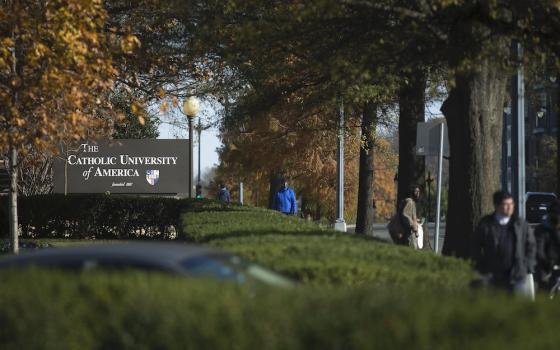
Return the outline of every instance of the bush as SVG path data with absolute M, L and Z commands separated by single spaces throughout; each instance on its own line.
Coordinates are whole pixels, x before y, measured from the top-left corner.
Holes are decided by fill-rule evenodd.
M 189 241 L 202 243 L 224 238 L 261 235 L 266 234 L 288 234 L 307 233 L 324 234 L 331 231 L 323 229 L 314 223 L 305 221 L 292 216 L 288 216 L 271 210 L 232 204 L 228 205 L 220 202 L 207 201 L 191 202 L 185 208 L 182 218 L 183 230 L 183 238 Z
M 289 291 L 266 289 L 251 290 L 230 284 L 134 273 L 69 275 L 55 272 L 26 271 L 0 273 L 3 284 L 0 294 L 0 343 L 3 349 L 153 349 L 402 349 L 550 349 L 555 347 L 559 339 L 556 322 L 560 304 L 541 299 L 535 304 L 513 299 L 502 295 L 485 295 L 460 293 L 429 294 L 412 290 L 395 292 L 391 289 L 368 287 L 332 290 L 301 288 Z
M 259 263 L 294 279 L 315 285 L 354 286 L 373 283 L 382 286 L 400 286 L 401 288 L 454 290 L 466 288 L 475 275 L 468 262 L 457 259 L 437 256 L 431 253 L 414 251 L 409 248 L 365 238 L 332 233 L 321 235 L 298 234 L 294 235 L 264 235 L 256 237 L 242 237 L 211 241 L 209 243 L 236 253 L 248 259 Z
M 177 235 L 180 228 L 179 219 L 184 203 L 174 198 L 126 196 L 122 195 L 63 195 L 54 194 L 25 197 L 19 197 L 18 206 L 19 223 L 22 230 L 21 236 L 25 238 L 51 238 L 126 239 L 135 238 L 168 239 L 173 238 Z M 4 237 L 8 235 L 7 216 L 7 200 L 1 207 L 6 212 L 0 213 L 4 219 L 0 232 Z
M 555 321 L 560 308 L 559 304 L 542 299 L 533 304 L 504 295 L 475 293 L 466 287 L 473 274 L 467 262 L 401 247 L 367 238 L 337 233 L 294 218 L 266 210 L 205 201 L 175 201 L 184 212 L 179 224 L 182 239 L 223 247 L 304 282 L 292 290 L 265 288 L 251 289 L 246 286 L 136 272 L 71 274 L 45 270 L 0 271 L 0 348 L 5 349 L 35 348 L 54 349 L 171 349 L 175 348 L 210 349 L 431 349 L 552 349 L 559 339 Z M 325 286 L 339 286 L 352 288 L 325 288 Z
M 172 238 L 171 229 L 176 228 L 180 240 L 218 246 L 307 284 L 326 286 L 356 286 L 365 284 L 390 285 L 418 289 L 438 288 L 442 290 L 458 290 L 466 287 L 474 274 L 468 263 L 462 260 L 440 257 L 427 252 L 419 252 L 403 247 L 359 236 L 342 234 L 306 221 L 269 210 L 213 201 L 179 200 L 164 198 L 145 198 L 122 196 L 43 196 L 23 199 L 20 203 L 20 221 L 24 229 L 24 236 L 41 238 L 52 237 L 105 239 L 110 238 Z M 61 242 L 49 242 L 56 246 Z
M 269 210 L 249 207 L 229 206 L 212 202 L 200 202 L 183 213 L 182 220 L 184 237 L 189 240 L 217 246 L 236 253 L 302 282 L 319 285 L 333 285 L 354 286 L 369 283 L 381 285 L 398 285 L 404 288 L 438 288 L 455 290 L 465 288 L 475 275 L 467 261 L 451 258 L 437 256 L 429 252 L 420 252 L 369 238 L 353 235 L 341 234 L 329 229 L 322 228 L 312 223 Z

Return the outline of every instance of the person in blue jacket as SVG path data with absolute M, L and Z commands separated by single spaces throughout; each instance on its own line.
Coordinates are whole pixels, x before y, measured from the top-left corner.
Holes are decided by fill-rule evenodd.
M 278 191 L 275 195 L 273 203 L 273 209 L 288 215 L 297 215 L 297 204 L 294 190 L 288 187 L 288 181 L 286 178 L 283 180 L 284 184 Z
M 227 188 L 224 184 L 220 184 L 220 189 L 217 196 L 218 200 L 226 203 L 230 203 L 230 194 Z

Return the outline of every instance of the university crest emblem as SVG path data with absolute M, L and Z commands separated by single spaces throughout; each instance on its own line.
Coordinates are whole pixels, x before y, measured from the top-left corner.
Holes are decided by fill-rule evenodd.
M 153 186 L 157 184 L 159 180 L 159 170 L 146 170 L 146 179 L 149 184 Z

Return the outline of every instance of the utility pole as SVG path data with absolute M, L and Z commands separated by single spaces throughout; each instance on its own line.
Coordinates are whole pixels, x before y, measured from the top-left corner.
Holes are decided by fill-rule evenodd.
M 516 202 L 517 215 L 522 218 L 526 217 L 525 208 L 526 178 L 525 169 L 525 97 L 524 74 L 522 64 L 522 59 L 523 53 L 521 45 L 515 42 L 513 50 L 515 58 L 519 65 L 516 75 L 513 79 L 512 96 L 512 180 L 512 186 L 513 192 Z
M 511 107 L 505 107 L 504 110 L 503 117 L 502 140 L 502 176 L 501 174 L 502 189 L 513 192 L 512 185 L 512 121 L 512 111 Z

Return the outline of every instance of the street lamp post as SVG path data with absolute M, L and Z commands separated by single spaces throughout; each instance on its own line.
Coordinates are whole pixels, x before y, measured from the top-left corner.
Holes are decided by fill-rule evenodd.
M 340 97 L 339 113 L 338 134 L 337 157 L 337 183 L 336 210 L 337 218 L 334 225 L 334 229 L 338 231 L 346 232 L 347 228 L 344 216 L 344 107 L 342 97 Z
M 187 117 L 188 122 L 189 140 L 189 148 L 188 153 L 189 157 L 188 178 L 189 180 L 188 197 L 191 198 L 193 197 L 192 193 L 193 177 L 193 129 L 192 122 L 199 110 L 199 102 L 197 98 L 193 96 L 191 96 L 184 101 L 183 106 L 183 111 Z
M 198 144 L 199 142 L 198 149 L 198 165 L 197 184 L 197 188 L 200 186 L 201 182 L 201 136 L 202 126 L 200 118 L 199 117 L 197 130 L 198 136 Z

